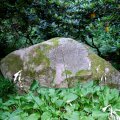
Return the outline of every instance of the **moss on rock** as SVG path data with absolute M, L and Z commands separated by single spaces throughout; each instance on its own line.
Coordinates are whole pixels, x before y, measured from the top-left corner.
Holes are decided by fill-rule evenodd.
M 108 75 L 112 74 L 112 73 L 114 70 L 110 63 L 109 63 L 103 59 L 99 57 L 94 53 L 90 53 L 89 56 L 88 56 L 91 61 L 91 71 L 93 74 L 93 79 L 99 79 L 106 74 Z M 105 70 L 108 69 L 108 71 Z
M 30 51 L 32 52 L 28 55 L 29 57 L 28 65 L 29 64 L 33 64 L 33 62 L 35 66 L 36 64 L 36 66 L 41 64 L 41 63 L 45 65 L 45 66 L 49 66 L 50 64 L 49 57 L 48 59 L 44 53 L 44 51 L 42 51 L 39 47 L 34 49 L 32 50 L 34 51 Z
M 48 68 L 50 66 L 50 62 L 49 58 L 46 57 L 45 52 L 43 49 L 42 51 L 40 47 L 37 47 L 33 49 L 28 55 L 28 60 L 25 64 L 25 67 L 28 69 L 25 69 L 23 73 L 25 74 L 22 76 L 28 76 L 32 78 L 35 78 L 33 77 L 38 76 L 38 73 L 40 72 L 38 72 L 34 69 L 39 66 L 40 68 L 40 65 L 44 65 L 44 68 Z M 40 74 L 45 74 L 41 71 L 43 70 L 41 70 Z M 50 48 L 46 45 L 46 46 L 48 49 Z
M 80 77 L 84 79 L 88 77 L 91 77 L 92 73 L 90 70 L 81 70 L 77 72 L 75 76 Z
M 19 55 L 13 54 L 14 53 L 10 54 L 4 58 L 1 62 L 1 65 L 3 63 L 7 64 L 5 65 L 7 69 L 7 71 L 8 71 L 13 75 L 17 72 L 23 68 L 23 62 Z
M 54 47 L 57 47 L 59 45 L 59 41 L 60 37 L 56 37 L 56 38 L 51 39 L 51 43 L 52 42 Z
M 52 49 L 52 46 L 47 44 L 42 44 L 43 49 L 44 53 L 50 52 L 48 51 Z

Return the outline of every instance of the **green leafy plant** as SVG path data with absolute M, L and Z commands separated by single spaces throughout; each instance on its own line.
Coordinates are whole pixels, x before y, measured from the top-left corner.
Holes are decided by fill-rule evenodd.
M 15 93 L 15 86 L 13 82 L 8 79 L 3 77 L 4 76 L 0 76 L 0 97 L 5 97 L 10 94 Z
M 0 101 L 0 119 L 3 120 L 9 119 L 10 120 L 18 119 L 21 120 L 75 120 L 104 120 L 110 120 L 111 114 L 110 109 L 112 109 L 116 114 L 117 118 L 119 118 L 120 112 L 120 98 L 119 91 L 115 89 L 110 89 L 109 87 L 105 86 L 100 86 L 96 85 L 93 81 L 87 83 L 81 84 L 74 88 L 68 89 L 60 89 L 46 88 L 40 87 L 36 81 L 35 80 L 31 87 L 31 91 L 28 93 L 24 95 L 11 96 L 9 100 L 4 102 L 1 98 Z M 115 115 L 113 114 L 112 118 Z

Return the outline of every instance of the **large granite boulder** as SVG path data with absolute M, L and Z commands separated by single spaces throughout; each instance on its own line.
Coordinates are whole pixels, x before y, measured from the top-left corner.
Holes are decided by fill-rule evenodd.
M 21 87 L 28 89 L 33 80 L 38 80 L 41 86 L 59 88 L 64 88 L 73 87 L 80 82 L 84 82 L 90 80 L 98 80 L 102 83 L 108 84 L 119 88 L 120 90 L 120 74 L 116 69 L 112 67 L 110 63 L 101 58 L 93 52 L 91 51 L 89 47 L 70 38 L 54 38 L 44 42 L 40 43 L 29 47 L 14 51 L 1 60 L 0 64 L 0 68 L 2 73 L 4 77 L 6 77 L 10 79 L 13 79 L 14 74 L 19 72 L 21 76 L 20 75 L 21 82 L 19 79 L 18 83 L 19 81 L 23 86 Z

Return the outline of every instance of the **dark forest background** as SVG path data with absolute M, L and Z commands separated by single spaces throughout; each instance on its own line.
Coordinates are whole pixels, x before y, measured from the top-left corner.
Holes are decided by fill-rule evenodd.
M 61 0 L 0 0 L 0 58 L 2 58 L 9 53 L 15 50 L 41 42 L 49 39 L 55 37 L 71 37 L 92 47 L 97 54 L 105 59 L 109 61 L 120 71 L 120 1 L 118 0 Z

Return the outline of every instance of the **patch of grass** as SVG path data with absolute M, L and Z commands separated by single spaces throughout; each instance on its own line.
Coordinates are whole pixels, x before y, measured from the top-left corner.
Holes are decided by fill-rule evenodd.
M 113 114 L 109 114 L 112 108 L 112 111 L 116 112 L 117 117 L 119 117 L 120 113 L 120 102 L 120 98 L 119 91 L 115 89 L 110 89 L 109 87 L 105 86 L 100 86 L 96 85 L 93 81 L 79 85 L 76 88 L 64 89 L 43 88 L 39 86 L 39 84 L 35 81 L 34 81 L 29 92 L 27 94 L 14 96 L 10 96 L 10 99 L 4 102 L 1 98 L 0 101 L 0 119 L 3 120 L 54 120 L 108 120 L 110 116 L 111 117 L 113 118 L 111 120 L 115 117 L 110 115 L 114 115 Z

